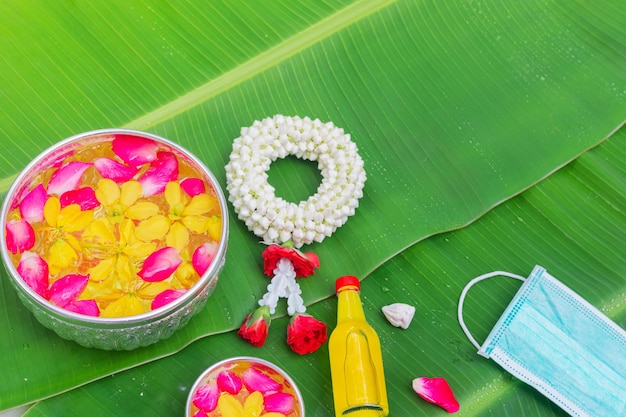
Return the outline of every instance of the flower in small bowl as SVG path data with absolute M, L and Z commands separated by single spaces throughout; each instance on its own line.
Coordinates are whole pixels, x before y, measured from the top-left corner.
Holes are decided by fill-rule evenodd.
M 187 417 L 216 416 L 243 417 L 299 417 L 304 416 L 304 404 L 300 393 L 294 382 L 284 371 L 273 364 L 262 359 L 250 357 L 236 357 L 219 362 L 207 369 L 196 381 L 189 394 L 186 413 Z

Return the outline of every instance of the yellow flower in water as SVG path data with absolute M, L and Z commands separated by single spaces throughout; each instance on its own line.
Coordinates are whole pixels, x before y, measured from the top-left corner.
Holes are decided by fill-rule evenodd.
M 171 288 L 169 284 L 165 282 L 148 283 L 135 281 L 137 288 L 133 291 L 127 293 L 111 303 L 101 312 L 101 317 L 108 318 L 123 317 L 145 313 L 151 310 L 151 301 L 160 293 Z
M 161 292 L 171 288 L 169 283 L 146 283 L 137 275 L 137 271 L 144 259 L 156 250 L 156 244 L 151 242 L 144 242 L 137 239 L 134 232 L 135 227 L 132 220 L 124 219 L 118 224 L 113 224 L 106 218 L 101 218 L 94 221 L 85 231 L 82 236 L 83 245 L 91 256 L 100 260 L 97 264 L 89 269 L 90 281 L 81 298 L 95 299 L 101 307 L 103 317 L 120 317 L 126 315 L 133 310 L 136 315 L 150 310 L 150 303 L 155 296 Z
M 143 220 L 153 216 L 159 212 L 159 208 L 157 204 L 146 201 L 138 201 L 142 196 L 142 185 L 137 181 L 132 180 L 123 183 L 120 188 L 113 180 L 107 179 L 101 179 L 98 183 L 95 193 L 98 200 L 104 207 L 107 216 L 112 223 L 121 223 L 124 219 Z
M 261 392 L 255 391 L 247 397 L 243 405 L 240 402 L 235 396 L 225 393 L 219 396 L 217 408 L 222 416 L 237 417 L 258 417 L 262 415 L 265 417 L 285 417 L 283 414 L 275 412 L 271 412 L 263 414 L 263 396 Z
M 58 197 L 54 196 L 50 196 L 47 200 L 44 206 L 44 218 L 47 225 L 43 228 L 44 234 L 44 240 L 49 246 L 47 263 L 48 262 L 51 274 L 53 275 L 77 262 L 79 258 L 79 254 L 82 250 L 81 246 L 78 240 L 74 235 L 87 227 L 93 220 L 94 215 L 93 210 L 88 210 L 82 211 L 78 204 L 71 204 L 63 208 Z
M 201 234 L 211 230 L 214 226 L 216 216 L 210 217 L 206 215 L 218 207 L 218 203 L 215 198 L 205 193 L 198 194 L 192 197 L 183 192 L 178 182 L 173 181 L 166 184 L 164 196 L 169 208 L 167 215 L 155 215 L 143 221 L 137 226 L 136 233 L 138 238 L 145 241 L 159 240 L 165 237 L 166 245 L 173 247 L 181 251 L 185 249 L 189 240 L 189 232 Z M 218 233 L 216 241 L 221 237 Z

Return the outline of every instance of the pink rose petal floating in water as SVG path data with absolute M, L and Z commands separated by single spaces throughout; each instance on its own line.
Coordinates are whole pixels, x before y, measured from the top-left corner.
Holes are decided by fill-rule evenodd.
M 227 392 L 235 396 L 241 389 L 243 384 L 240 377 L 233 372 L 227 370 L 219 373 L 217 377 L 217 382 L 218 388 L 220 392 Z
M 76 189 L 80 184 L 83 173 L 93 164 L 84 162 L 74 161 L 61 167 L 52 174 L 50 181 L 48 184 L 47 190 L 48 194 L 53 194 L 60 195 L 67 191 Z
M 218 399 L 219 395 L 219 392 L 216 381 L 210 381 L 210 382 L 199 387 L 195 393 L 192 400 L 194 405 L 201 410 L 209 412 L 213 411 L 217 406 Z
M 37 254 L 33 252 L 24 252 L 17 267 L 17 271 L 26 284 L 38 294 L 45 298 L 48 298 L 49 274 L 49 267 L 45 260 Z
M 199 178 L 187 178 L 182 180 L 180 184 L 181 188 L 190 196 L 192 197 L 196 195 L 206 193 L 205 185 L 203 181 Z
M 139 169 L 134 167 L 130 167 L 123 164 L 110 158 L 102 157 L 94 160 L 93 164 L 97 171 L 101 174 L 103 178 L 110 179 L 119 184 L 131 180 L 137 173 Z
M 199 246 L 194 252 L 192 256 L 192 265 L 198 274 L 198 275 L 202 276 L 206 271 L 210 265 L 213 260 L 218 249 L 218 244 L 215 242 L 210 242 Z
M 60 307 L 64 307 L 75 300 L 83 291 L 87 286 L 89 279 L 89 275 L 72 274 L 68 274 L 53 283 L 49 290 L 49 300 Z
M 131 135 L 118 134 L 112 142 L 112 148 L 114 153 L 127 164 L 131 167 L 137 167 L 146 163 L 150 163 L 156 160 L 159 145 L 154 141 L 149 139 Z
M 273 412 L 280 413 L 284 415 L 289 415 L 295 410 L 296 404 L 295 398 L 291 393 L 277 392 L 278 393 L 269 394 L 264 397 L 264 409 L 268 412 Z
M 66 310 L 85 315 L 97 317 L 101 315 L 97 304 L 95 300 L 91 299 L 89 300 L 79 300 L 71 302 L 64 307 Z
M 280 384 L 269 376 L 262 372 L 254 368 L 250 368 L 242 373 L 242 377 L 243 383 L 249 392 L 260 391 L 264 396 L 272 393 L 279 392 L 281 388 Z
M 157 294 L 151 304 L 151 309 L 154 310 L 168 304 L 173 301 L 177 299 L 187 291 L 182 289 L 176 290 L 169 289 Z
M 142 186 L 143 196 L 151 196 L 159 194 L 163 192 L 168 182 L 173 181 L 178 177 L 178 161 L 173 153 L 162 151 L 157 153 L 157 158 L 143 174 L 138 179 Z
M 43 185 L 39 183 L 39 185 L 26 194 L 26 195 L 19 204 L 20 213 L 23 219 L 29 222 L 38 222 L 44 220 L 44 206 L 48 198 L 48 195 Z
M 6 242 L 8 250 L 14 254 L 26 251 L 34 247 L 35 241 L 35 233 L 31 225 L 25 220 L 12 220 L 6 223 Z
M 427 401 L 437 405 L 450 413 L 455 413 L 460 409 L 460 405 L 456 399 L 453 392 L 448 383 L 444 378 L 438 377 L 431 378 L 425 377 L 420 377 L 412 380 L 412 388 L 420 397 Z
M 65 207 L 71 204 L 78 204 L 82 210 L 88 210 L 93 209 L 100 206 L 100 202 L 97 200 L 94 189 L 90 187 L 84 187 L 74 190 L 67 191 L 60 196 L 61 208 Z
M 175 271 L 182 262 L 180 255 L 176 249 L 172 247 L 164 247 L 154 252 L 146 258 L 141 269 L 137 274 L 146 282 L 156 282 L 165 280 Z

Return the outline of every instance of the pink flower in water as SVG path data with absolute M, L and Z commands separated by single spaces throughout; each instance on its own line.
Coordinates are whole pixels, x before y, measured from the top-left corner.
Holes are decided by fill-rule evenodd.
M 35 253 L 31 252 L 23 252 L 16 270 L 24 282 L 38 294 L 47 299 L 48 297 L 49 275 L 49 267 L 45 260 Z
M 206 271 L 210 265 L 214 258 L 218 249 L 219 245 L 215 242 L 210 242 L 199 246 L 194 252 L 192 256 L 192 264 L 198 275 L 202 276 Z
M 204 385 L 200 386 L 194 394 L 192 400 L 193 404 L 201 410 L 208 412 L 214 411 L 217 406 L 218 399 L 219 395 L 219 391 L 217 385 L 215 381 L 210 381 L 209 383 Z
M 91 210 L 101 205 L 96 196 L 94 189 L 90 187 L 83 187 L 78 189 L 74 190 L 67 191 L 60 196 L 60 204 L 61 208 L 65 207 L 71 204 L 78 204 L 82 210 Z
M 427 401 L 437 405 L 450 413 L 455 413 L 460 409 L 460 405 L 456 399 L 453 392 L 448 383 L 444 378 L 438 377 L 432 378 L 424 377 L 420 377 L 412 380 L 412 388 L 420 397 Z
M 49 300 L 60 307 L 65 307 L 72 302 L 83 292 L 87 285 L 89 280 L 89 275 L 69 274 L 54 282 L 50 288 L 49 293 Z
M 112 159 L 103 157 L 104 158 L 98 158 L 93 161 L 94 166 L 99 173 L 105 178 L 110 179 L 119 184 L 130 180 L 138 173 L 138 168 L 134 167 L 130 167 Z
M 177 299 L 187 291 L 182 289 L 176 290 L 169 289 L 157 294 L 151 304 L 151 309 L 154 310 L 170 303 Z
M 226 370 L 219 373 L 217 377 L 217 385 L 220 392 L 227 392 L 235 396 L 241 389 L 243 385 L 241 379 L 238 375 L 231 371 Z
M 157 250 L 146 258 L 141 269 L 138 274 L 145 282 L 153 282 L 162 281 L 170 277 L 182 262 L 182 259 L 178 251 L 172 247 L 164 247 L 164 248 Z
M 112 148 L 114 153 L 127 164 L 131 167 L 137 167 L 141 165 L 155 161 L 157 157 L 158 145 L 155 141 L 145 138 L 132 135 L 118 134 L 112 142 Z
M 283 415 L 287 415 L 291 414 L 294 410 L 296 406 L 296 402 L 294 397 L 292 394 L 280 392 L 275 393 L 264 396 L 264 409 L 268 412 L 274 412 L 279 413 Z
M 48 194 L 53 194 L 60 195 L 67 191 L 76 189 L 80 184 L 82 176 L 87 169 L 93 165 L 90 163 L 73 161 L 56 170 L 52 175 L 49 183 L 47 189 Z
M 47 202 L 48 195 L 43 185 L 39 183 L 39 185 L 26 194 L 20 203 L 19 208 L 22 218 L 30 222 L 38 222 L 44 220 L 44 207 L 46 200 Z
M 249 392 L 260 391 L 264 396 L 281 391 L 281 384 L 276 381 L 258 369 L 251 367 L 242 373 L 242 377 L 243 383 Z
M 168 182 L 173 181 L 178 177 L 178 161 L 174 154 L 170 152 L 161 151 L 157 153 L 157 158 L 143 174 L 138 179 L 142 186 L 143 196 L 152 196 L 162 193 L 165 189 Z
M 181 188 L 190 196 L 192 197 L 196 195 L 206 193 L 205 183 L 199 178 L 191 178 L 187 178 L 181 181 L 180 184 Z
M 35 233 L 30 223 L 25 220 L 12 220 L 6 223 L 6 242 L 8 250 L 13 254 L 30 250 L 35 245 Z
M 100 312 L 97 304 L 95 300 L 91 299 L 89 300 L 79 300 L 71 302 L 64 307 L 66 310 L 89 316 L 98 317 L 100 316 Z

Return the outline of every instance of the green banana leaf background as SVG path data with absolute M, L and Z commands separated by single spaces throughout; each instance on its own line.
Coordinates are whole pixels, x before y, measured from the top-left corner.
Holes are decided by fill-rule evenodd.
M 562 416 L 565 412 L 490 361 L 478 356 L 457 323 L 457 302 L 462 288 L 472 277 L 498 269 L 527 276 L 538 263 L 624 327 L 626 323 L 626 130 L 620 128 L 626 118 L 626 3 L 610 1 L 333 1 L 62 1 L 20 0 L 0 3 L 0 191 L 4 197 L 13 179 L 30 160 L 57 141 L 77 133 L 105 127 L 125 127 L 155 132 L 180 144 L 204 160 L 225 189 L 224 165 L 241 128 L 274 114 L 307 116 L 335 123 L 350 134 L 364 160 L 368 178 L 357 213 L 330 238 L 302 249 L 317 253 L 322 264 L 316 274 L 300 283 L 309 313 L 325 321 L 331 331 L 336 321 L 335 277 L 347 274 L 362 277 L 362 298 L 368 319 L 382 338 L 391 416 L 442 415 L 446 412 L 421 400 L 411 389 L 411 380 L 419 376 L 445 376 L 456 393 L 464 416 Z M 19 302 L 4 270 L 0 274 L 0 411 L 33 403 L 24 416 L 81 415 L 182 415 L 191 384 L 208 365 L 235 354 L 267 358 L 290 372 L 303 393 L 308 416 L 333 416 L 327 345 L 304 357 L 291 352 L 284 341 L 288 320 L 284 307 L 276 313 L 265 347 L 255 349 L 238 338 L 235 331 L 263 293 L 268 282 L 262 272 L 261 245 L 230 209 L 230 238 L 225 269 L 206 308 L 170 339 L 131 352 L 106 352 L 80 347 L 43 328 Z M 472 289 L 465 308 L 466 322 L 478 340 L 483 340 L 520 284 L 497 278 Z M 289 158 L 273 163 L 269 178 L 281 196 L 296 202 L 315 192 L 320 179 L 315 165 Z M 416 315 L 408 330 L 396 329 L 385 320 L 379 308 L 398 301 L 416 306 Z

